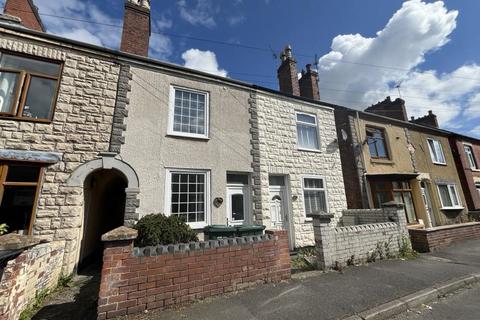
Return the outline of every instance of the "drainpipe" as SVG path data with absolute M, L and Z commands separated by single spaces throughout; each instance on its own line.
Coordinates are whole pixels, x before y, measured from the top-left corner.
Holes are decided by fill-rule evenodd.
M 359 113 L 357 110 L 355 113 L 355 120 L 356 124 L 355 128 L 360 145 L 360 160 L 362 164 L 362 172 L 363 170 L 362 176 L 360 179 L 364 186 L 364 191 L 366 192 L 367 198 L 368 204 L 367 202 L 368 208 L 372 208 L 373 207 L 373 203 L 368 182 L 366 175 L 366 160 L 363 153 L 363 140 L 361 135 L 359 117 Z M 364 201 L 364 197 L 362 194 L 362 204 Z

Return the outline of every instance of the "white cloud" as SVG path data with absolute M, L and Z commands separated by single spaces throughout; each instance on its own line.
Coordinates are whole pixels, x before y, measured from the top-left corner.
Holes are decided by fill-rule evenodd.
M 240 24 L 245 21 L 245 17 L 243 16 L 232 16 L 227 18 L 227 21 L 230 26 L 236 26 L 236 25 Z
M 218 12 L 218 8 L 216 8 L 210 0 L 196 0 L 196 5 L 193 7 L 189 7 L 186 0 L 179 0 L 177 3 L 180 13 L 181 18 L 193 25 L 203 26 L 208 28 L 212 28 L 216 26 L 216 22 L 214 18 L 214 14 Z
M 320 89 L 323 100 L 362 109 L 390 95 L 399 95 L 393 84 L 401 82 L 401 93 L 406 102 L 409 114 L 416 117 L 424 115 L 431 109 L 437 114 L 441 125 L 453 128 L 458 117 L 464 114 L 465 100 L 480 90 L 480 82 L 471 79 L 480 79 L 480 66 L 475 64 L 464 65 L 450 73 L 438 74 L 434 69 L 421 72 L 418 68 L 428 54 L 439 49 L 449 41 L 449 36 L 455 28 L 458 11 L 448 10 L 442 1 L 427 3 L 420 0 L 411 0 L 403 3 L 402 7 L 393 15 L 384 28 L 371 38 L 367 38 L 359 34 L 351 35 L 340 35 L 334 38 L 331 45 L 331 51 L 319 59 Z M 480 98 L 471 100 L 471 105 L 479 106 Z M 386 68 L 374 66 L 387 66 Z
M 220 76 L 225 77 L 227 76 L 227 71 L 223 69 L 220 69 L 217 60 L 215 53 L 210 51 L 201 51 L 201 50 L 193 48 L 186 51 L 182 54 L 182 59 L 185 61 L 184 66 L 190 68 Z

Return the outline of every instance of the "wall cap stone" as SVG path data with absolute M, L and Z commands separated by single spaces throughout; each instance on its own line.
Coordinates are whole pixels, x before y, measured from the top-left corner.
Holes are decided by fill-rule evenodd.
M 136 239 L 138 235 L 138 231 L 134 229 L 123 226 L 121 226 L 102 235 L 101 240 L 105 242 L 114 241 L 119 241 L 132 240 Z
M 10 233 L 5 235 L 0 236 L 0 251 L 7 250 L 16 250 L 23 249 L 34 246 L 41 243 L 46 243 L 48 241 L 39 237 L 28 235 L 22 235 Z

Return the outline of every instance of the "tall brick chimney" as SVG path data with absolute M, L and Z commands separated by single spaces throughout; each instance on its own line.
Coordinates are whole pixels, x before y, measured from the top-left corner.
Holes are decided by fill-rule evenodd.
M 405 100 L 398 98 L 392 101 L 389 95 L 385 100 L 369 107 L 364 110 L 366 112 L 372 113 L 404 121 L 408 121 L 405 105 Z
M 4 14 L 17 17 L 21 19 L 21 23 L 24 27 L 45 33 L 45 29 L 41 20 L 40 16 L 38 12 L 38 8 L 34 5 L 33 0 L 6 0 L 4 8 Z
M 143 56 L 148 56 L 149 42 L 151 31 L 150 6 L 150 0 L 125 0 L 125 9 L 124 22 L 120 50 L 124 52 L 130 53 Z
M 302 69 L 302 75 L 299 81 L 300 91 L 300 95 L 303 97 L 315 100 L 320 100 L 320 96 L 318 84 L 318 72 L 311 69 L 311 64 L 306 64 L 306 71 Z
M 298 74 L 296 65 L 296 61 L 292 55 L 292 48 L 288 44 L 282 52 L 280 56 L 282 62 L 280 66 L 277 71 L 277 75 L 279 80 L 279 88 L 281 92 L 286 93 L 291 95 L 300 96 L 300 90 L 298 78 Z
M 427 115 L 420 117 L 416 119 L 412 116 L 410 122 L 427 126 L 437 128 L 439 128 L 437 117 L 433 112 L 432 110 L 429 110 Z

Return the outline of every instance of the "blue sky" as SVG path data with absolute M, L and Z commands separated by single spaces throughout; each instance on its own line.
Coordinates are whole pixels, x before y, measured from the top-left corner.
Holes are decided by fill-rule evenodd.
M 394 85 L 401 82 L 401 95 L 406 101 L 409 115 L 417 117 L 426 114 L 431 108 L 438 116 L 442 127 L 463 133 L 480 137 L 480 66 L 478 32 L 480 28 L 480 1 L 461 0 L 428 1 L 370 0 L 152 0 L 152 29 L 166 34 L 152 34 L 150 56 L 205 71 L 277 89 L 276 70 L 279 63 L 268 48 L 277 53 L 287 44 L 291 44 L 300 69 L 307 63 L 315 63 L 315 54 L 319 59 L 320 89 L 322 100 L 361 109 L 389 96 L 399 97 Z M 55 15 L 114 25 L 122 25 L 124 0 L 35 0 L 49 32 L 78 40 L 118 49 L 121 29 L 98 24 L 80 22 L 48 16 Z M 178 37 L 171 34 L 209 39 L 261 48 L 263 50 L 250 50 Z

